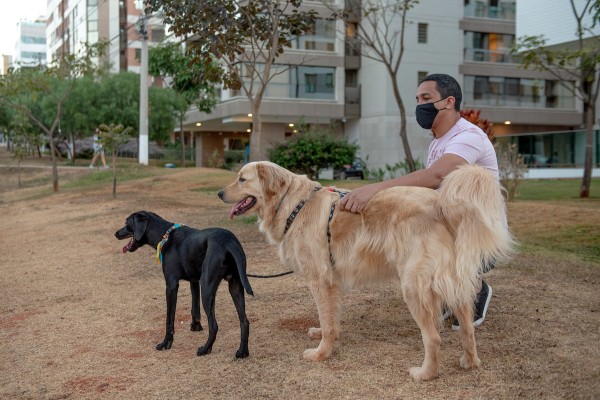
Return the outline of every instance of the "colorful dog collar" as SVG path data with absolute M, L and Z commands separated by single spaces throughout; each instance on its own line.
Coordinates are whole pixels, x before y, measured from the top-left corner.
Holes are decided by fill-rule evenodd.
M 165 233 L 162 238 L 162 239 L 158 244 L 156 250 L 157 250 L 156 255 L 156 260 L 158 264 L 158 265 L 162 267 L 162 249 L 164 245 L 168 240 L 170 233 L 174 230 L 181 227 L 186 226 L 183 224 L 175 224 L 169 228 Z

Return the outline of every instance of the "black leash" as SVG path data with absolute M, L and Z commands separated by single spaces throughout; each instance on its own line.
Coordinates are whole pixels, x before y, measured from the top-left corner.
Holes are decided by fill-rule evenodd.
M 293 271 L 288 271 L 282 273 L 270 275 L 263 275 L 247 274 L 248 277 L 257 278 L 273 278 L 282 276 L 287 275 L 293 273 Z

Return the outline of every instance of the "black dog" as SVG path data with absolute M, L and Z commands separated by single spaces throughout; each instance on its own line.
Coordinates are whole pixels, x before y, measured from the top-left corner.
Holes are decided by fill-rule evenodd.
M 240 320 L 241 338 L 240 346 L 235 355 L 238 359 L 248 357 L 249 322 L 245 313 L 245 305 L 244 288 L 248 294 L 254 295 L 246 274 L 246 257 L 240 242 L 232 232 L 219 228 L 211 228 L 199 230 L 167 221 L 152 212 L 142 211 L 131 214 L 126 220 L 125 226 L 115 233 L 117 240 L 132 238 L 123 249 L 123 253 L 132 252 L 146 244 L 157 249 L 157 261 L 161 264 L 166 283 L 166 297 L 167 307 L 166 332 L 164 340 L 156 346 L 157 350 L 170 349 L 173 341 L 174 333 L 174 323 L 179 282 L 182 279 L 190 282 L 192 298 L 192 316 L 191 331 L 203 330 L 200 321 L 200 285 L 203 305 L 208 320 L 209 332 L 207 342 L 196 351 L 198 356 L 209 354 L 215 341 L 218 328 L 214 313 L 216 293 L 221 280 L 226 279 L 229 284 L 229 290 Z

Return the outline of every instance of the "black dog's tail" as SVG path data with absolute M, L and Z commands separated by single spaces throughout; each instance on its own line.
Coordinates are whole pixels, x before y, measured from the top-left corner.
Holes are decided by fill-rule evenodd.
M 253 291 L 249 282 L 246 271 L 246 258 L 245 253 L 241 244 L 234 235 L 234 241 L 227 241 L 228 244 L 227 251 L 231 254 L 235 261 L 239 275 L 242 285 L 248 294 L 253 296 Z

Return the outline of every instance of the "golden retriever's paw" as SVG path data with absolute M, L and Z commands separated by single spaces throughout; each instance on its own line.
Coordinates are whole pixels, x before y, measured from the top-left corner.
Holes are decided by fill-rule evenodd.
M 412 379 L 416 382 L 422 381 L 426 381 L 437 377 L 438 376 L 437 371 L 429 371 L 421 367 L 413 367 L 409 368 L 409 373 Z
M 463 354 L 460 359 L 460 366 L 465 369 L 477 368 L 480 367 L 481 363 L 480 359 L 477 357 L 472 358 L 467 356 L 466 354 Z
M 328 358 L 329 358 L 330 352 L 329 353 L 321 350 L 318 348 L 314 348 L 316 349 L 309 349 L 305 350 L 303 354 L 303 358 L 306 360 L 313 361 L 322 361 Z
M 322 337 L 322 333 L 321 328 L 317 328 L 311 327 L 313 328 L 309 328 L 308 332 L 308 336 L 313 339 L 321 339 Z

